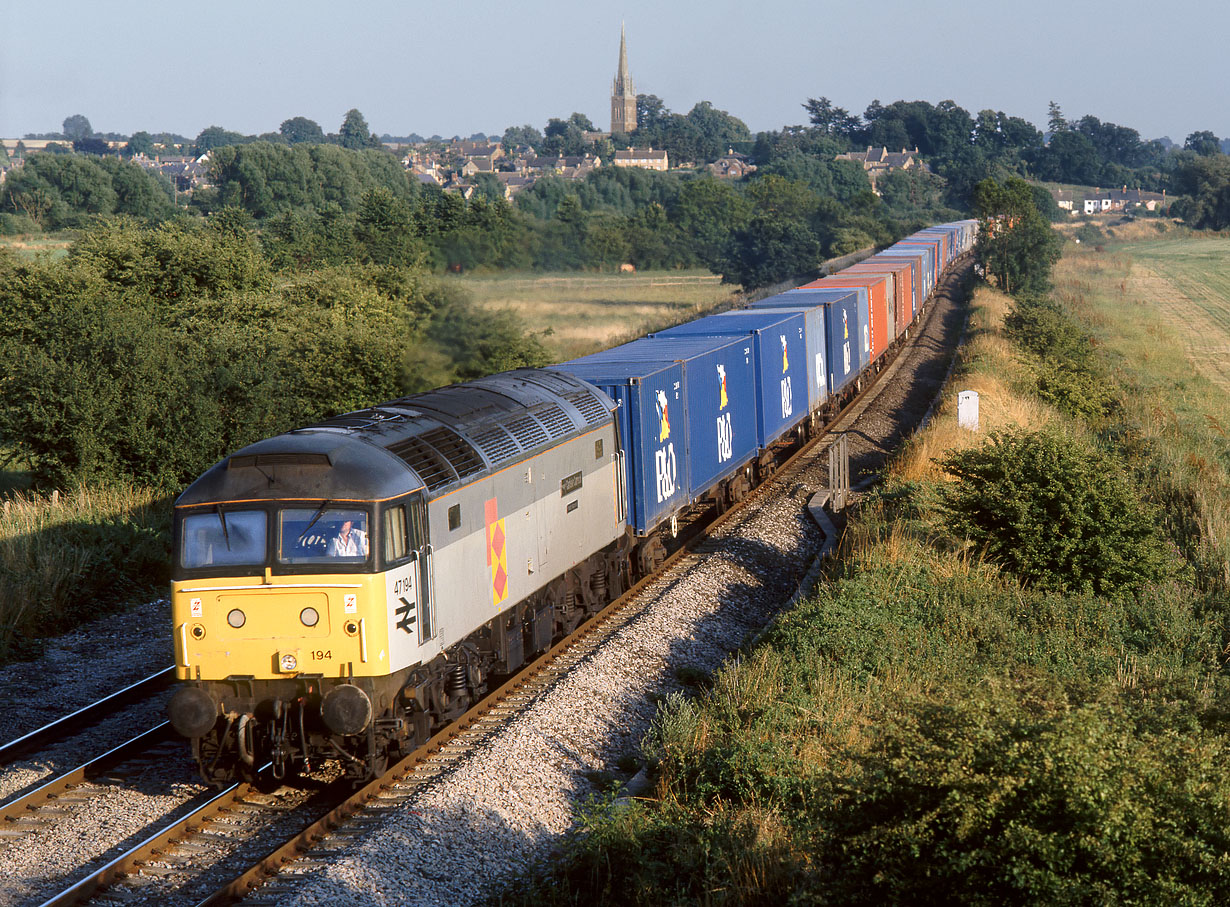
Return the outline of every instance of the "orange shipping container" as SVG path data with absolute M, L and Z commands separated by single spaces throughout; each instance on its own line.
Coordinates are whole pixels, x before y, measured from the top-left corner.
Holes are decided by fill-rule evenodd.
M 837 287 L 866 287 L 869 291 L 869 301 L 871 310 L 870 325 L 870 349 L 871 361 L 875 362 L 885 352 L 894 332 L 890 327 L 888 317 L 888 299 L 891 292 L 892 277 L 887 274 L 851 274 L 849 268 L 808 285 L 822 288 Z
M 842 271 L 842 273 L 875 274 L 887 274 L 891 281 L 891 295 L 889 301 L 889 312 L 894 321 L 891 333 L 895 337 L 903 333 L 912 319 L 913 311 L 913 284 L 911 264 L 902 261 L 890 262 L 875 256 Z

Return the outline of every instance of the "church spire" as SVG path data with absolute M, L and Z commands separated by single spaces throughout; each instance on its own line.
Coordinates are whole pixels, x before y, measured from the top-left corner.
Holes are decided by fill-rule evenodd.
M 617 75 L 614 84 L 614 94 L 621 95 L 632 90 L 632 82 L 627 59 L 625 25 L 621 22 L 621 34 Z
M 613 82 L 611 128 L 611 133 L 632 133 L 636 128 L 636 94 L 629 68 L 627 57 L 625 28 L 621 22 L 621 33 L 618 68 Z

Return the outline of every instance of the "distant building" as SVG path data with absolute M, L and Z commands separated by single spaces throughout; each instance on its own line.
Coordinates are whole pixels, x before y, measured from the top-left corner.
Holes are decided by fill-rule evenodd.
M 1074 203 L 1073 192 L 1070 190 L 1057 189 L 1049 191 L 1055 201 L 1058 208 L 1072 214 L 1074 208 Z
M 653 170 L 666 171 L 669 166 L 668 153 L 664 150 L 655 150 L 651 148 L 632 148 L 615 152 L 612 164 L 617 167 L 640 167 Z
M 1122 211 L 1138 207 L 1144 207 L 1151 212 L 1165 207 L 1167 202 L 1165 193 L 1146 192 L 1138 189 L 1129 189 L 1125 186 L 1118 190 L 1112 190 L 1087 194 L 1084 199 L 1083 210 L 1086 215 L 1111 211 Z
M 621 24 L 621 34 L 618 67 L 613 83 L 611 106 L 611 134 L 621 133 L 626 134 L 634 132 L 637 128 L 636 105 L 636 93 L 628 65 L 624 30 Z
M 727 154 L 707 165 L 708 171 L 718 178 L 741 178 L 757 169 L 755 165 L 751 164 L 748 156 L 729 149 Z
M 866 152 L 852 152 L 835 155 L 835 160 L 851 160 L 859 162 L 872 178 L 877 174 L 899 169 L 918 169 L 929 171 L 927 165 L 918 159 L 919 152 L 917 146 L 912 152 L 904 149 L 899 153 L 888 152 L 886 146 L 878 149 L 868 146 Z

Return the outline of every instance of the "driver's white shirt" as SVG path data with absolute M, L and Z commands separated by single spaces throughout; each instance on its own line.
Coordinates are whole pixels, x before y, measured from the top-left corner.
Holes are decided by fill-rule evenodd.
M 352 528 L 344 540 L 340 535 L 335 537 L 331 541 L 329 555 L 337 557 L 351 557 L 366 556 L 368 548 L 366 535 L 363 531 Z

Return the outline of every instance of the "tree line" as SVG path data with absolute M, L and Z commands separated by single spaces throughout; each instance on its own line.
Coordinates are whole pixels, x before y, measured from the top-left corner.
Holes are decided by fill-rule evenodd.
M 172 219 L 155 226 L 129 218 L 102 219 L 81 233 L 62 260 L 24 259 L 0 248 L 0 435 L 10 454 L 28 462 L 38 487 L 63 488 L 92 483 L 133 482 L 165 490 L 177 490 L 226 453 L 257 439 L 376 401 L 522 365 L 546 364 L 543 345 L 508 315 L 489 315 L 428 279 L 420 267 L 376 263 L 377 254 L 356 256 L 360 260 L 303 267 L 271 258 L 250 228 L 246 212 L 226 207 L 202 220 Z

